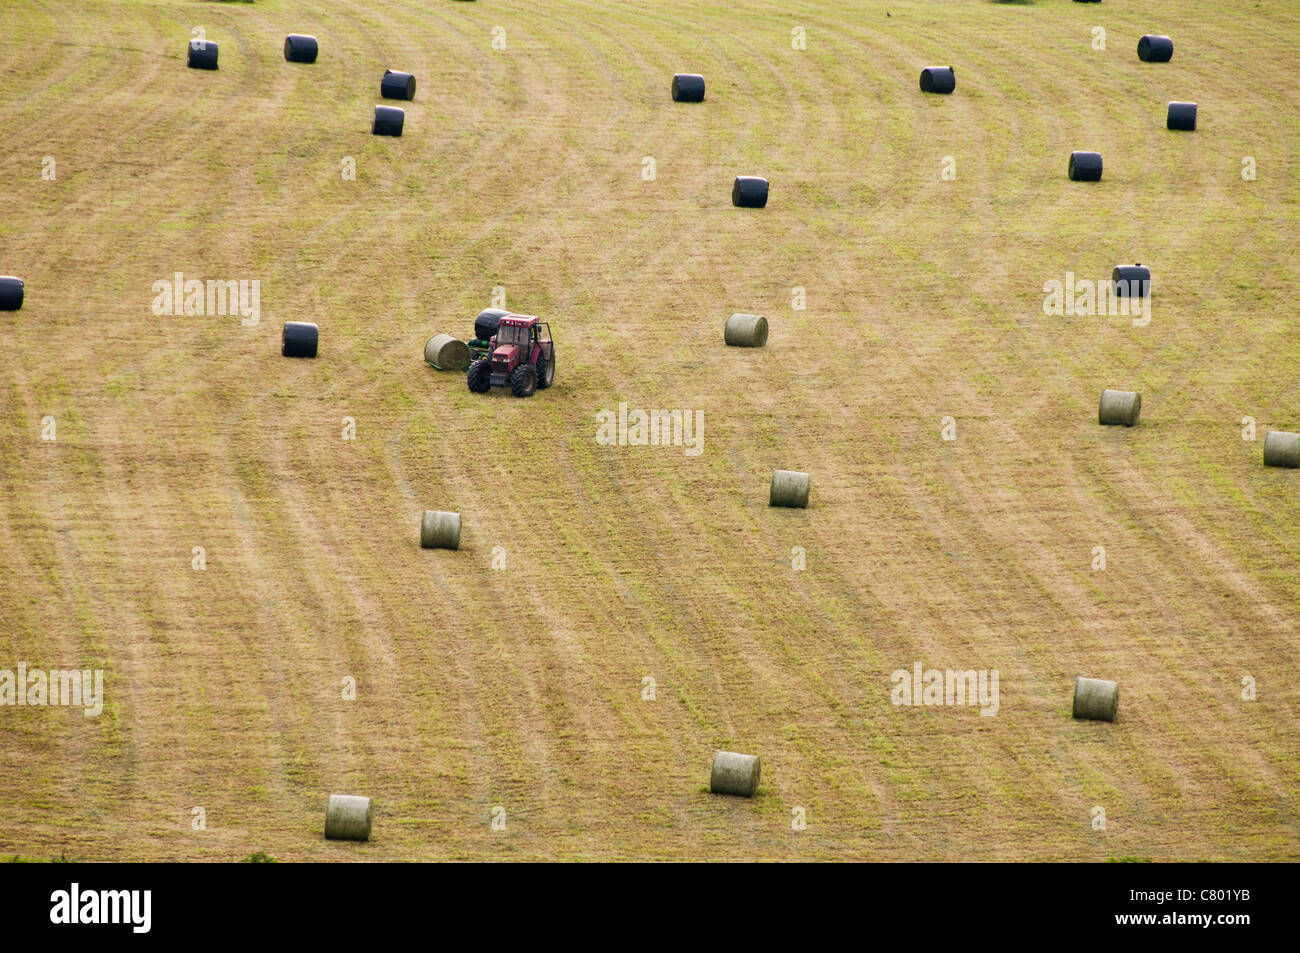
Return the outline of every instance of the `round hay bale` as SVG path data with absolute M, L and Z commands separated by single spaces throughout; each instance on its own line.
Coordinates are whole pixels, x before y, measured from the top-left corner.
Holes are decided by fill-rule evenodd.
M 0 276 L 0 311 L 17 311 L 21 309 L 24 298 L 24 283 L 20 278 L 9 276 Z
M 381 97 L 386 98 L 410 101 L 414 98 L 416 87 L 416 80 L 412 74 L 390 70 L 386 70 L 381 82 Z
M 374 119 L 372 127 L 372 135 L 401 137 L 403 133 L 404 119 L 404 109 L 396 107 L 377 105 L 375 109 Z
M 806 508 L 808 502 L 810 487 L 810 476 L 806 473 L 784 470 L 773 470 L 770 492 L 770 506 L 779 507 Z
M 737 176 L 734 181 L 732 197 L 733 205 L 737 207 L 764 208 L 767 203 L 769 184 L 765 178 L 754 176 Z
M 1077 719 L 1101 720 L 1111 722 L 1116 718 L 1118 702 L 1118 687 L 1117 682 L 1081 677 L 1076 678 L 1073 702 L 1072 716 Z
M 1168 36 L 1160 35 L 1145 35 L 1140 38 L 1137 48 L 1139 59 L 1145 62 L 1169 62 L 1173 54 L 1173 42 Z
M 1114 267 L 1112 274 L 1112 286 L 1117 297 L 1148 297 L 1150 292 L 1150 269 L 1138 263 L 1132 265 L 1118 265 Z
M 1268 431 L 1264 440 L 1263 461 L 1265 466 L 1292 468 L 1300 468 L 1300 434 L 1291 432 L 1273 431 Z
M 1068 169 L 1068 178 L 1073 181 L 1100 181 L 1102 176 L 1103 162 L 1100 153 L 1083 151 L 1075 151 L 1070 154 Z
M 459 546 L 461 527 L 460 513 L 426 510 L 423 514 L 421 530 L 421 548 L 439 548 L 457 550 Z
M 330 794 L 327 806 L 324 836 L 328 839 L 363 841 L 369 841 L 372 824 L 372 803 L 370 797 Z
M 1138 423 L 1141 407 L 1141 398 L 1140 393 L 1116 390 L 1104 389 L 1101 395 L 1099 407 L 1099 424 L 1104 425 L 1121 425 L 1131 427 Z
M 282 355 L 286 357 L 296 357 L 313 358 L 317 357 L 318 341 L 318 327 L 315 323 L 297 322 L 285 322 L 282 334 Z
M 747 347 L 764 347 L 768 336 L 768 324 L 764 316 L 740 313 L 734 313 L 727 319 L 724 329 L 725 343 L 730 346 Z
M 955 90 L 955 74 L 952 66 L 946 67 L 928 67 L 923 69 L 920 75 L 920 88 L 924 93 L 949 94 Z
M 741 754 L 717 750 L 713 758 L 710 781 L 710 793 L 751 797 L 756 793 L 760 778 L 761 764 L 758 756 Z
M 474 326 L 475 338 L 486 342 L 496 335 L 500 319 L 510 313 L 507 309 L 490 308 L 484 310 L 476 317 Z
M 187 57 L 187 67 L 197 69 L 218 70 L 218 44 L 212 41 L 205 41 L 193 40 L 189 42 Z
M 1179 102 L 1175 101 L 1168 103 L 1167 111 L 1167 129 L 1178 131 L 1195 131 L 1197 119 L 1197 104 L 1192 102 Z
M 467 344 L 445 333 L 432 337 L 426 344 L 424 353 L 426 362 L 440 370 L 465 371 L 471 362 L 470 350 Z
M 703 76 L 698 74 L 675 74 L 671 86 L 672 99 L 676 102 L 703 102 L 705 97 L 705 81 Z
M 291 34 L 286 37 L 284 44 L 284 56 L 287 62 L 313 63 L 317 60 L 318 52 L 318 41 L 314 36 L 295 34 Z

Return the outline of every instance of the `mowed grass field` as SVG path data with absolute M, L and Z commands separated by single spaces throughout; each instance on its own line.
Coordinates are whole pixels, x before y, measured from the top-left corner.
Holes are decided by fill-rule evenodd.
M 282 860 L 580 859 L 951 860 L 1300 860 L 1300 472 L 1261 467 L 1264 431 L 1300 429 L 1298 311 L 1300 11 L 1293 2 L 991 2 L 258 0 L 254 5 L 156 0 L 7 0 L 0 9 L 0 272 L 26 279 L 25 307 L 0 319 L 0 668 L 104 668 L 105 711 L 0 707 L 0 855 L 89 860 L 236 860 L 260 849 Z M 464 338 L 498 286 L 511 309 L 548 319 L 558 343 L 556 386 L 527 400 L 469 394 L 462 377 L 423 364 L 423 342 L 442 330 Z M 1153 268 L 1152 321 L 1044 315 L 1044 284 L 1139 261 Z M 891 672 L 916 664 L 1000 672 L 1000 709 L 893 706 Z M 599 446 L 597 412 L 630 408 L 703 410 L 704 449 Z M 260 281 L 260 323 L 244 327 L 238 315 L 155 316 L 153 282 L 186 278 Z M 762 788 L 752 801 L 707 793 L 714 748 L 761 754 Z M 372 796 L 376 827 L 368 845 L 322 839 L 328 793 Z M 401 140 L 369 135 L 385 66 L 418 76 Z M 1071 720 L 1077 674 L 1120 682 L 1116 724 Z M 423 509 L 459 510 L 465 527 L 459 552 L 419 549 Z M 1096 400 L 1104 387 L 1142 391 L 1138 428 L 1099 428 Z M 733 310 L 767 315 L 772 331 L 765 350 L 725 348 L 721 325 Z M 812 473 L 808 510 L 768 508 L 773 467 Z M 284 320 L 320 323 L 316 361 L 279 356 Z M 768 176 L 772 198 L 762 212 L 730 206 L 735 174 Z M 185 69 L 192 27 L 220 45 L 219 72 Z M 955 95 L 923 96 L 917 74 L 936 63 L 956 67 Z M 1104 153 L 1101 183 L 1066 181 L 1073 149 Z M 705 73 L 705 104 L 671 103 L 672 73 Z M 1139 63 L 1135 43 L 1144 32 L 1174 37 L 1172 63 Z M 1164 130 L 1167 100 L 1199 102 L 1195 134 Z M 320 37 L 315 66 L 283 61 L 287 32 Z

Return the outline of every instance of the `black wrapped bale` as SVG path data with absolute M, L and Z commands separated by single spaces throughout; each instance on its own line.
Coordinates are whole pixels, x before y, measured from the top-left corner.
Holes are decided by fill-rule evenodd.
M 1169 102 L 1167 110 L 1167 129 L 1181 131 L 1194 131 L 1196 127 L 1197 115 L 1197 104 L 1190 102 Z
M 313 63 L 317 60 L 318 52 L 318 42 L 316 38 L 308 35 L 291 34 L 286 37 L 284 45 L 284 56 L 286 61 L 301 63 Z
M 318 326 L 312 323 L 300 322 L 285 322 L 282 334 L 282 355 L 286 357 L 298 357 L 313 358 L 317 357 L 318 341 Z
M 1068 178 L 1072 181 L 1100 181 L 1102 177 L 1103 164 L 1102 157 L 1098 152 L 1074 151 L 1070 156 L 1068 167 Z
M 672 99 L 676 102 L 703 102 L 705 97 L 705 81 L 703 76 L 698 74 L 676 74 L 673 78 L 671 88 Z
M 486 342 L 497 333 L 500 319 L 510 313 L 507 309 L 490 308 L 482 311 L 477 317 L 474 324 L 475 338 Z
M 1140 38 L 1137 49 L 1139 59 L 1145 62 L 1169 62 L 1173 54 L 1173 42 L 1168 36 L 1158 35 L 1145 35 Z
M 1112 274 L 1112 286 L 1116 297 L 1148 297 L 1150 293 L 1150 269 L 1138 263 L 1132 265 L 1119 265 L 1114 267 Z
M 769 186 L 768 182 L 765 178 L 754 176 L 737 176 L 734 181 L 732 197 L 733 205 L 737 207 L 764 208 L 767 202 Z
M 949 67 L 930 67 L 923 69 L 920 75 L 920 88 L 923 93 L 951 94 L 955 89 L 955 74 L 953 68 Z
M 401 137 L 403 133 L 405 111 L 402 108 L 376 105 L 372 130 L 372 135 Z
M 416 82 L 414 75 L 408 73 L 386 70 L 381 82 L 381 94 L 383 98 L 411 101 L 415 98 Z
M 218 70 L 218 44 L 212 41 L 206 41 L 192 40 L 189 44 L 187 58 L 187 67 L 197 69 Z
M 18 278 L 4 275 L 0 280 L 0 311 L 17 311 L 21 309 L 24 298 L 24 282 Z

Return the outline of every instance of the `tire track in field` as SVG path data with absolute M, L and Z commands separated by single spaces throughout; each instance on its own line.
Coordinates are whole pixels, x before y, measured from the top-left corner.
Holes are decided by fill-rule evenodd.
M 689 234 L 671 246 L 669 246 L 660 254 L 664 257 L 670 257 L 677 253 L 677 245 L 688 241 L 694 237 Z M 772 674 L 776 669 L 775 665 L 770 663 L 765 667 L 770 680 Z M 682 602 L 686 601 L 679 598 L 674 598 L 675 593 L 670 590 L 668 601 L 675 602 Z M 688 631 L 695 627 L 689 624 L 683 627 Z M 698 549 L 699 542 L 693 539 L 692 544 Z M 655 574 L 671 578 L 671 573 Z M 653 259 L 646 264 L 652 266 L 656 263 Z M 668 523 L 670 521 L 661 517 L 660 522 Z M 620 482 L 626 482 L 621 479 Z M 751 650 L 754 646 L 750 646 Z
M 471 682 L 473 684 L 477 684 L 481 682 L 481 677 L 477 675 L 473 675 Z M 406 485 L 408 495 L 412 495 L 408 488 L 409 488 L 408 482 L 403 478 L 399 483 Z M 459 653 L 459 657 L 463 658 L 467 657 L 468 653 Z M 473 646 L 471 645 L 466 645 L 467 649 L 473 651 Z M 476 749 L 481 747 L 480 745 L 476 745 Z M 390 455 L 390 460 L 393 459 Z

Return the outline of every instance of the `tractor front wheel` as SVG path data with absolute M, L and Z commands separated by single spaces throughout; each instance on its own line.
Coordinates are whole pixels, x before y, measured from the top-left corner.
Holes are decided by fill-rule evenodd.
M 512 373 L 510 379 L 512 394 L 516 397 L 527 397 L 532 396 L 536 388 L 537 378 L 534 366 L 530 364 L 520 364 Z
M 469 390 L 474 393 L 485 393 L 489 391 L 491 386 L 490 373 L 490 360 L 485 358 L 474 361 L 470 366 L 467 373 L 467 381 Z

